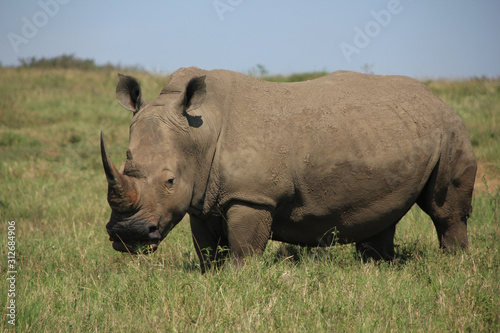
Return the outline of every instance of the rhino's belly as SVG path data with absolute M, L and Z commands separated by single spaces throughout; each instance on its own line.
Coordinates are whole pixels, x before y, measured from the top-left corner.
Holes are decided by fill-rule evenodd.
M 294 200 L 292 204 L 278 212 L 274 217 L 272 229 L 272 239 L 294 244 L 310 246 L 326 246 L 336 242 L 345 243 L 356 242 L 374 236 L 400 220 L 416 201 L 425 183 L 424 179 L 408 179 L 407 183 L 402 183 L 395 187 L 377 188 L 376 183 L 371 183 L 364 192 L 359 189 L 355 192 L 338 192 L 334 193 L 319 191 L 304 193 Z M 350 188 L 357 188 L 353 184 Z
M 328 246 L 338 243 L 348 243 L 360 241 L 376 235 L 400 220 L 407 211 L 411 208 L 412 204 L 407 204 L 383 212 L 377 211 L 373 211 L 370 207 L 352 212 L 335 212 L 330 215 L 315 216 L 311 215 L 304 216 L 299 220 L 278 217 L 273 221 L 272 232 L 272 239 L 292 244 L 307 246 Z

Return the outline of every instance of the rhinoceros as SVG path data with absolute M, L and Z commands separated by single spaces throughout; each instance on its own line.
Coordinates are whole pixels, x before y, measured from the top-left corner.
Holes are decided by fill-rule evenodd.
M 394 237 L 396 225 L 415 203 L 432 218 L 441 249 L 451 250 L 468 248 L 467 221 L 472 209 L 471 202 L 477 163 L 463 122 L 445 103 L 420 82 L 404 76 L 380 76 L 341 71 L 310 81 L 295 83 L 272 83 L 227 70 L 207 71 L 192 67 L 180 69 L 172 74 L 158 97 L 149 103 L 143 99 L 139 83 L 135 78 L 120 74 L 115 94 L 120 105 L 133 112 L 130 128 L 129 146 L 122 172 L 116 169 L 110 158 L 101 131 L 101 154 L 108 185 L 108 202 L 112 211 L 106 227 L 115 250 L 134 253 L 144 244 L 152 251 L 188 213 L 195 248 L 202 270 L 230 256 L 235 262 L 244 261 L 244 256 L 261 254 L 270 239 L 305 246 L 327 246 L 337 243 L 353 243 L 364 258 L 389 259 L 394 257 Z

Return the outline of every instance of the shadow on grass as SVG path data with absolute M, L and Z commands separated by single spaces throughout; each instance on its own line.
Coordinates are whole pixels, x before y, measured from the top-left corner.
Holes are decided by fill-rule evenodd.
M 282 244 L 275 250 L 269 254 L 269 258 L 267 258 L 271 264 L 277 264 L 286 261 L 296 264 L 300 264 L 317 263 L 326 261 L 341 266 L 347 265 L 350 263 L 354 264 L 359 261 L 353 246 L 349 245 L 335 245 L 328 247 L 304 247 L 288 244 Z
M 356 251 L 353 244 L 349 245 L 336 245 L 329 247 L 303 247 L 287 244 L 283 244 L 272 254 L 271 263 L 279 263 L 284 261 L 288 261 L 297 264 L 325 261 L 343 266 L 351 264 L 358 264 L 364 261 L 362 255 Z M 400 245 L 395 245 L 395 258 L 391 261 L 383 261 L 385 260 L 374 261 L 378 264 L 383 264 L 387 263 L 391 265 L 403 266 L 411 262 L 425 260 L 428 256 L 428 252 L 417 242 L 412 243 L 407 243 Z
M 409 243 L 405 243 L 400 245 L 395 245 L 395 257 L 393 261 L 394 265 L 403 266 L 407 264 L 415 261 L 419 261 L 428 258 L 428 252 L 421 248 L 420 244 L 417 242 L 413 242 Z

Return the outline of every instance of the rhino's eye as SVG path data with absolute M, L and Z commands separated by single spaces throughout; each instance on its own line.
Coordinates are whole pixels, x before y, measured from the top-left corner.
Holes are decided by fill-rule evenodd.
M 167 190 L 169 190 L 173 188 L 176 182 L 176 179 L 174 173 L 168 170 L 164 170 L 162 175 L 164 184 Z
M 176 177 L 168 175 L 170 176 L 166 177 L 165 178 L 165 187 L 168 189 L 166 190 L 170 190 L 174 187 L 175 183 L 175 178 Z
M 173 177 L 168 178 L 165 182 L 165 186 L 166 184 L 167 189 L 172 189 L 175 183 L 175 178 Z

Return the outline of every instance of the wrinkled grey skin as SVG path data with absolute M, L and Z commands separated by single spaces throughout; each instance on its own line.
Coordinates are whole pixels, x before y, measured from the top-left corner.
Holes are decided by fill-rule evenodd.
M 101 140 L 102 156 L 108 182 L 108 201 L 113 211 L 107 229 L 116 250 L 134 252 L 138 243 L 146 243 L 153 251 L 185 214 L 189 214 L 194 244 L 203 270 L 227 254 L 221 247 L 229 247 L 231 256 L 238 261 L 250 254 L 262 254 L 269 239 L 307 246 L 326 246 L 336 243 L 356 242 L 356 248 L 366 257 L 390 259 L 394 256 L 393 238 L 396 224 L 415 203 L 433 219 L 442 249 L 468 248 L 467 225 L 476 170 L 476 160 L 463 122 L 450 108 L 421 83 L 407 77 L 367 75 L 341 71 L 312 81 L 286 84 L 265 82 L 233 72 L 221 70 L 206 71 L 195 68 L 183 68 L 173 74 L 157 99 L 148 103 L 142 99 L 139 84 L 134 78 L 121 75 L 116 94 L 120 104 L 134 113 L 130 127 L 130 142 L 123 174 L 115 169 Z

